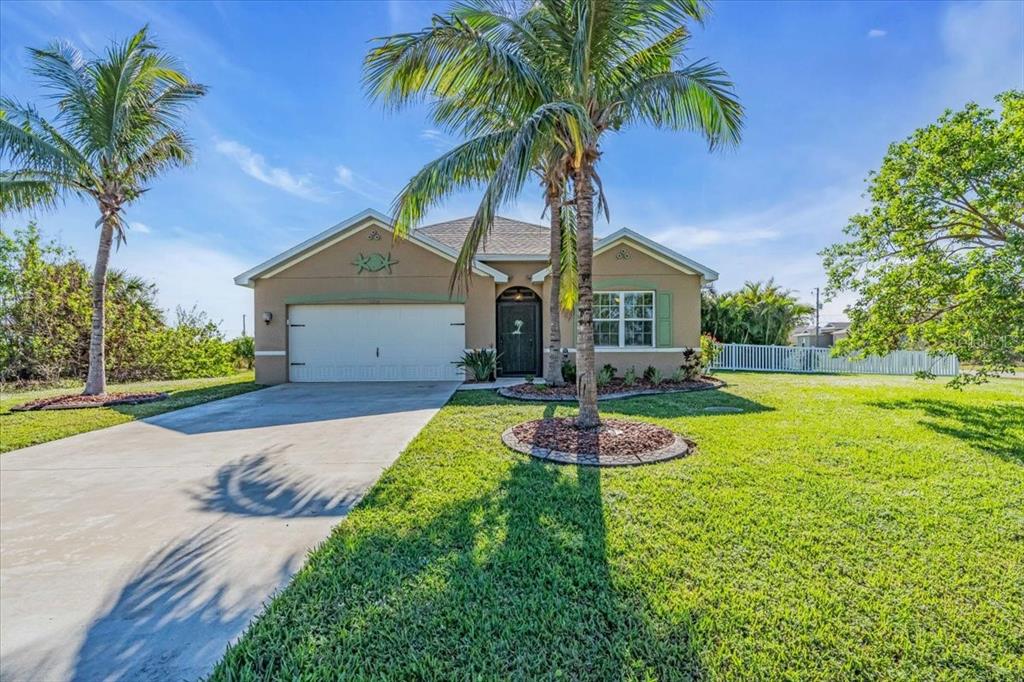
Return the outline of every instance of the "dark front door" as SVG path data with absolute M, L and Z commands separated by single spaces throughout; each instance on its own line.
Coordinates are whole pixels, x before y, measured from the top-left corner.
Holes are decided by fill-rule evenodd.
M 497 328 L 498 351 L 501 355 L 498 362 L 503 375 L 540 375 L 541 348 L 540 343 L 540 304 L 538 300 L 528 301 L 498 301 Z

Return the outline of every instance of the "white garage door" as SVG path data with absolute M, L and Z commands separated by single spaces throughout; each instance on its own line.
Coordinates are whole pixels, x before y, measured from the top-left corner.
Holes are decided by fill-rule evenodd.
M 463 352 L 465 335 L 463 305 L 435 304 L 396 304 L 392 305 L 298 305 L 289 307 L 289 378 L 294 382 L 457 380 L 464 376 L 453 364 Z

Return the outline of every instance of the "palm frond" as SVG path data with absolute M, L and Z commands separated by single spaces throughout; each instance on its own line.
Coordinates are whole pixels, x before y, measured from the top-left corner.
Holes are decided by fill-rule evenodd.
M 500 88 L 536 96 L 544 91 L 546 85 L 533 68 L 509 42 L 496 42 L 455 15 L 447 16 L 435 15 L 432 26 L 420 32 L 401 34 L 378 40 L 379 45 L 371 50 L 364 61 L 364 85 L 371 97 L 396 107 L 404 105 L 413 99 L 427 96 L 446 97 L 483 87 Z
M 626 88 L 618 97 L 617 111 L 611 116 L 613 127 L 643 121 L 658 127 L 696 131 L 705 136 L 711 147 L 739 142 L 742 124 L 743 108 L 732 92 L 733 86 L 726 73 L 717 64 L 700 61 L 675 71 L 650 77 Z
M 45 179 L 29 174 L 23 177 L 10 171 L 0 171 L 0 214 L 8 214 L 36 208 L 52 209 L 58 206 L 61 198 L 53 183 Z
M 392 209 L 394 235 L 399 238 L 404 237 L 421 222 L 427 211 L 453 192 L 486 182 L 498 169 L 505 151 L 515 138 L 517 131 L 513 129 L 484 134 L 465 142 L 426 165 L 411 178 L 395 200 Z
M 560 285 L 560 304 L 563 310 L 568 311 L 574 310 L 578 299 L 577 241 L 577 232 L 576 213 L 573 207 L 563 204 L 560 211 L 560 226 L 561 240 L 560 261 L 559 265 L 561 278 Z
M 450 286 L 453 292 L 459 283 L 466 284 L 479 246 L 492 226 L 497 210 L 513 197 L 519 193 L 529 174 L 537 165 L 540 155 L 548 150 L 560 126 L 565 127 L 571 124 L 589 136 L 594 133 L 586 112 L 579 105 L 569 102 L 551 102 L 540 107 L 523 123 L 506 149 L 499 165 L 488 181 L 482 198 L 457 259 Z

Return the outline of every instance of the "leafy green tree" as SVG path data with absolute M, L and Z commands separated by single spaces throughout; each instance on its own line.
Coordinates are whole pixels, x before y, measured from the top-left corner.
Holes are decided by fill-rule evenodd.
M 145 192 L 149 184 L 168 168 L 188 164 L 193 150 L 179 122 L 186 106 L 206 92 L 205 86 L 190 81 L 174 58 L 158 49 L 144 27 L 127 41 L 111 46 L 103 56 L 87 60 L 70 44 L 58 42 L 45 49 L 32 49 L 33 71 L 56 105 L 56 114 L 49 120 L 34 107 L 6 98 L 0 99 L 0 156 L 10 167 L 0 171 L 0 212 L 9 213 L 37 207 L 52 208 L 70 196 L 94 200 L 99 210 L 99 244 L 92 276 L 89 363 L 85 394 L 102 394 L 106 391 L 105 332 L 105 302 L 108 264 L 114 240 L 124 242 L 127 226 L 123 210 Z
M 51 242 L 44 242 L 35 225 L 30 223 L 28 228 L 9 234 L 0 232 L 0 380 L 53 380 L 83 376 L 88 364 L 91 283 L 87 267 L 70 251 Z M 149 376 L 139 360 L 145 355 L 153 333 L 164 327 L 162 314 L 156 302 L 156 286 L 139 278 L 113 269 L 108 276 L 106 354 L 111 375 L 120 381 Z
M 89 363 L 91 281 L 88 268 L 71 251 L 44 240 L 33 223 L 10 234 L 0 231 L 0 381 L 52 381 L 82 377 Z M 225 375 L 234 368 L 236 345 L 224 341 L 218 328 L 202 312 L 178 310 L 175 326 L 168 327 L 157 303 L 157 286 L 139 277 L 112 269 L 108 274 L 105 316 L 106 320 L 105 353 L 110 377 L 117 381 L 188 378 Z M 245 360 L 252 360 L 251 336 L 249 342 Z
M 557 154 L 566 164 L 565 174 L 574 189 L 570 202 L 576 217 L 574 260 L 578 281 L 577 388 L 580 404 L 579 425 L 586 428 L 599 425 L 593 335 L 592 280 L 594 200 L 607 214 L 597 172 L 603 134 L 639 124 L 702 132 L 712 146 L 737 141 L 742 111 L 723 70 L 704 61 L 682 63 L 688 22 L 705 17 L 707 4 L 694 0 L 647 2 L 624 0 L 543 0 L 506 12 L 487 2 L 462 4 L 447 17 L 435 17 L 432 28 L 422 32 L 422 40 L 394 35 L 368 57 L 368 77 L 373 91 L 390 92 L 397 102 L 421 92 L 433 97 L 437 118 L 470 139 L 442 158 L 430 172 L 432 183 L 454 189 L 482 183 L 485 191 L 459 260 L 466 271 L 498 208 L 517 196 L 544 154 Z M 493 103 L 498 116 L 484 115 L 486 103 Z
M 979 368 L 953 381 L 954 385 L 983 380 L 993 372 L 1008 371 L 1024 354 L 1024 93 L 1010 90 L 996 97 L 1002 108 L 1001 115 L 972 103 L 959 112 L 947 111 L 935 123 L 914 132 L 908 139 L 891 145 L 879 170 L 869 176 L 870 209 L 853 217 L 845 230 L 850 240 L 823 251 L 830 292 L 851 291 L 858 297 L 848 311 L 851 321 L 849 337 L 837 345 L 837 352 L 884 354 L 899 348 L 922 346 L 938 353 L 950 353 Z
M 791 291 L 779 287 L 772 278 L 765 282 L 746 282 L 740 290 L 719 294 L 710 288 L 702 291 L 702 331 L 710 334 L 723 343 L 735 343 L 769 345 L 785 345 L 792 330 L 813 312 L 813 307 L 799 302 Z

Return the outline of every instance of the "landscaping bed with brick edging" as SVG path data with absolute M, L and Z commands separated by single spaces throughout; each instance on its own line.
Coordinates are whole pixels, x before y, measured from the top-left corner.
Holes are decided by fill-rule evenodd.
M 604 420 L 598 429 L 582 430 L 576 428 L 572 418 L 548 418 L 519 423 L 502 433 L 502 441 L 513 450 L 547 461 L 565 464 L 600 466 L 631 466 L 668 460 L 691 453 L 695 447 L 694 443 L 663 427 L 645 422 L 618 420 Z

